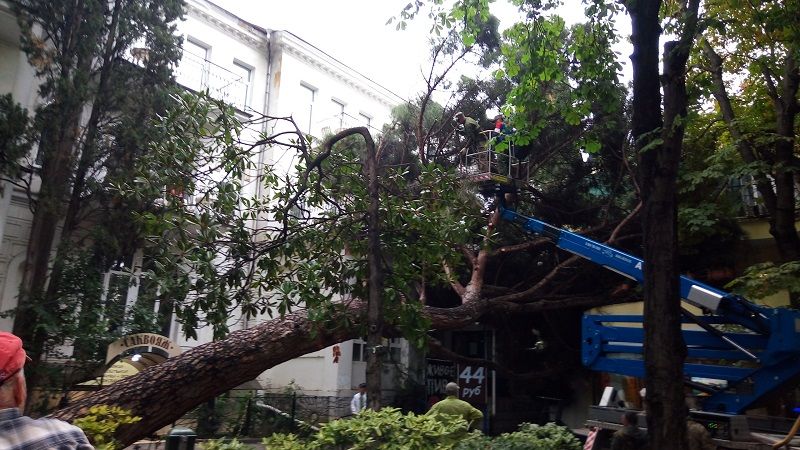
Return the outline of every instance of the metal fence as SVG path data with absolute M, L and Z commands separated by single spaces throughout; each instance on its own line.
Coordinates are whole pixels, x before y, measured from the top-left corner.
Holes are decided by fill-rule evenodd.
M 184 416 L 174 425 L 185 426 L 196 430 L 201 437 L 225 436 L 260 437 L 276 432 L 306 432 L 315 430 L 320 424 L 350 415 L 349 407 L 350 397 L 322 396 L 311 396 L 292 394 L 276 394 L 266 393 L 257 395 L 229 395 L 220 397 L 209 403 L 202 405 Z

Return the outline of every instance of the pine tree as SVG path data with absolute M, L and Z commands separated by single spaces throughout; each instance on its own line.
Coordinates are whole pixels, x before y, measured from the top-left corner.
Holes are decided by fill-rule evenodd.
M 36 362 L 41 358 L 51 337 L 57 338 L 68 312 L 91 305 L 65 304 L 66 298 L 87 300 L 91 296 L 78 295 L 72 298 L 66 292 L 77 287 L 62 283 L 71 261 L 80 255 L 93 271 L 85 277 L 100 274 L 116 261 L 130 255 L 135 245 L 135 228 L 119 226 L 126 222 L 127 211 L 138 206 L 117 202 L 109 187 L 132 173 L 133 163 L 157 130 L 149 129 L 147 119 L 162 107 L 174 85 L 171 69 L 180 57 L 181 40 L 175 33 L 175 21 L 183 16 L 183 2 L 179 0 L 138 1 L 40 0 L 21 0 L 11 2 L 21 30 L 21 47 L 38 76 L 41 104 L 33 118 L 33 127 L 38 139 L 41 187 L 34 195 L 33 217 L 13 331 L 26 342 L 26 349 Z M 38 385 L 35 362 L 28 370 L 30 387 Z

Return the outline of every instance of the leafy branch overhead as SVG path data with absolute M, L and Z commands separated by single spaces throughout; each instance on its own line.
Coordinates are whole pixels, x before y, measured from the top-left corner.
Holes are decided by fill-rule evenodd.
M 148 233 L 154 266 L 146 275 L 161 283 L 162 296 L 176 300 L 175 308 L 189 336 L 203 321 L 214 325 L 219 336 L 226 334 L 225 319 L 234 308 L 240 308 L 245 315 L 282 314 L 302 305 L 321 318 L 327 309 L 336 307 L 334 299 L 365 298 L 364 286 L 356 280 L 365 280 L 365 234 L 366 188 L 361 169 L 363 148 L 349 140 L 330 153 L 309 149 L 299 132 L 259 138 L 254 144 L 241 142 L 242 124 L 212 99 L 182 96 L 169 114 L 162 116 L 159 125 L 175 138 L 157 142 L 148 157 L 138 160 L 140 174 L 132 184 L 119 187 L 124 195 L 150 197 L 166 188 L 163 201 L 138 217 Z M 414 284 L 424 279 L 433 283 L 444 282 L 443 265 L 458 267 L 461 256 L 457 246 L 469 239 L 469 228 L 474 221 L 467 209 L 475 203 L 461 193 L 456 177 L 435 166 L 428 166 L 416 179 L 408 179 L 408 167 L 385 168 L 381 175 L 381 218 L 385 228 L 381 238 L 389 256 L 385 294 L 390 301 L 390 314 L 402 329 L 426 329 L 419 321 Z M 255 171 L 251 161 L 264 145 L 297 153 L 297 162 L 290 174 L 280 175 L 268 167 L 259 177 L 263 197 L 248 196 L 243 180 Z M 278 123 L 288 119 L 267 118 Z

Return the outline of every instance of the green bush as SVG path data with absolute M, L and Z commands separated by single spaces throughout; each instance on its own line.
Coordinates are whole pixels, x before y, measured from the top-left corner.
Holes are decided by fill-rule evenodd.
M 486 436 L 477 431 L 465 434 L 466 422 L 458 417 L 416 415 L 412 413 L 405 415 L 395 408 L 386 408 L 377 412 L 367 409 L 354 418 L 333 421 L 322 426 L 319 432 L 305 440 L 293 434 L 275 434 L 262 440 L 265 447 L 271 450 L 485 450 L 582 450 L 582 445 L 567 428 L 551 424 L 544 425 L 522 424 L 518 431 L 494 437 Z
M 353 418 L 336 420 L 323 425 L 321 430 L 307 440 L 301 440 L 296 435 L 277 434 L 264 439 L 263 443 L 268 449 L 283 450 L 337 450 L 341 449 L 364 450 L 417 450 L 438 449 L 447 450 L 452 449 L 456 441 L 453 437 L 453 433 L 466 428 L 467 424 L 463 419 L 456 417 L 418 415 L 411 413 L 405 415 L 397 408 L 385 408 L 379 411 L 365 410 Z
M 73 424 L 82 429 L 97 450 L 115 450 L 122 447 L 112 438 L 118 427 L 122 425 L 138 422 L 142 418 L 132 415 L 130 411 L 119 407 L 110 407 L 107 405 L 97 405 L 89 408 L 87 415 L 75 420 Z
M 302 450 L 314 448 L 319 448 L 310 446 L 308 442 L 305 441 L 293 434 L 280 433 L 276 433 L 263 439 L 262 442 L 266 449 L 275 450 Z
M 523 423 L 516 432 L 503 434 L 493 438 L 474 433 L 456 445 L 455 450 L 575 450 L 582 450 L 582 444 L 567 428 L 550 423 L 543 425 Z
M 225 439 L 211 440 L 205 442 L 199 447 L 204 450 L 252 450 L 252 447 L 240 442 L 235 438 L 227 442 Z

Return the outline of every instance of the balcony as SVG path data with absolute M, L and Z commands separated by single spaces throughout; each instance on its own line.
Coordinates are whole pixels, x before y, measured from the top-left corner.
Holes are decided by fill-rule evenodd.
M 743 218 L 751 218 L 764 217 L 768 215 L 767 207 L 764 204 L 763 199 L 756 186 L 755 180 L 750 176 L 732 177 L 728 183 L 727 190 L 730 197 L 734 204 L 739 206 L 738 217 Z
M 190 52 L 184 51 L 183 56 L 175 72 L 176 80 L 180 85 L 196 92 L 207 90 L 212 97 L 226 102 L 244 112 L 247 103 L 249 84 L 243 77 Z

